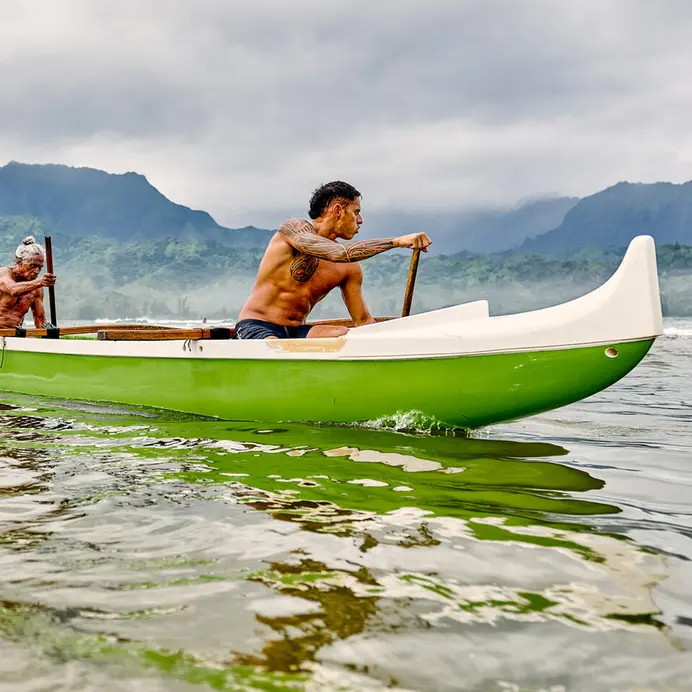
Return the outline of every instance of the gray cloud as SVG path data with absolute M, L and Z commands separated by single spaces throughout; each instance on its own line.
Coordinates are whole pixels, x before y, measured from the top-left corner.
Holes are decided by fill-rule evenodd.
M 370 208 L 415 210 L 499 203 L 546 192 L 584 195 L 620 180 L 692 179 L 692 147 L 687 120 L 692 104 L 692 92 L 686 71 L 691 62 L 692 6 L 684 0 L 586 0 L 570 4 L 544 0 L 392 0 L 337 2 L 330 0 L 178 0 L 174 3 L 164 0 L 11 0 L 0 7 L 0 159 L 91 165 L 113 171 L 138 170 L 175 201 L 211 211 L 224 223 L 268 222 L 287 209 L 301 211 L 313 186 L 327 179 L 346 178 L 360 187 Z

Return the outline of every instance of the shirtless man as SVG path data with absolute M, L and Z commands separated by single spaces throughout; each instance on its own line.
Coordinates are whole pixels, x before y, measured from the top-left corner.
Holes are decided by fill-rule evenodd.
M 43 287 L 55 285 L 56 275 L 47 273 L 41 278 L 37 278 L 44 264 L 44 248 L 38 244 L 32 236 L 27 236 L 18 247 L 15 253 L 15 266 L 0 268 L 0 327 L 9 328 L 21 326 L 26 314 L 31 308 L 36 329 L 46 326 L 46 317 L 43 302 Z
M 348 183 L 337 181 L 320 186 L 314 193 L 310 202 L 309 215 L 313 222 L 293 218 L 281 224 L 269 244 L 260 265 L 252 294 L 241 309 L 236 328 L 237 338 L 244 339 L 337 337 L 347 333 L 347 327 L 332 325 L 309 326 L 304 323 L 312 308 L 335 287 L 340 287 L 345 305 L 356 327 L 374 322 L 362 295 L 362 270 L 359 261 L 394 248 L 418 248 L 426 251 L 432 240 L 423 232 L 393 238 L 352 241 L 362 223 L 360 193 Z

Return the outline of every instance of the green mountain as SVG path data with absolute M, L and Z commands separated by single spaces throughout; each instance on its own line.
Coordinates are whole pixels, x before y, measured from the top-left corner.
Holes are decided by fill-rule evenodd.
M 160 193 L 144 176 L 136 173 L 114 174 L 91 168 L 80 168 L 51 164 L 27 164 L 11 162 L 0 168 L 0 217 L 30 217 L 39 219 L 45 232 L 66 237 L 104 236 L 122 242 L 145 241 L 157 238 L 174 238 L 184 240 L 207 239 L 232 246 L 264 248 L 272 232 L 251 226 L 239 229 L 228 229 L 218 224 L 207 212 L 195 210 L 173 202 Z M 520 245 L 527 237 L 537 235 L 558 226 L 579 199 L 566 197 L 530 200 L 511 209 L 485 209 L 435 213 L 370 212 L 366 214 L 367 222 L 359 237 L 384 237 L 425 230 L 434 235 L 432 254 L 450 254 L 463 250 L 479 253 L 505 251 Z
M 158 320 L 180 318 L 188 320 L 213 319 L 234 320 L 250 292 L 264 250 L 258 248 L 234 246 L 203 238 L 191 240 L 163 238 L 125 243 L 102 236 L 67 238 L 54 234 L 54 250 L 59 321 L 148 317 Z M 541 255 L 496 254 L 447 256 L 422 256 L 413 305 L 414 313 L 478 299 L 488 299 L 492 314 L 510 313 L 553 305 L 582 295 L 604 282 L 614 272 L 624 252 L 624 248 L 562 259 Z M 376 315 L 400 315 L 411 254 L 398 249 L 363 262 L 365 298 Z M 670 315 L 692 316 L 692 246 L 666 245 L 658 246 L 658 259 L 664 305 Z M 41 221 L 27 216 L 0 219 L 0 264 L 9 264 L 19 238 L 33 231 L 40 239 Z M 347 315 L 339 291 L 335 291 L 316 308 L 314 319 Z
M 112 174 L 89 168 L 76 168 L 60 165 L 33 165 L 11 162 L 0 168 L 0 216 L 11 217 L 31 216 L 40 220 L 47 231 L 70 237 L 79 237 L 97 235 L 125 242 L 164 237 L 185 239 L 206 238 L 235 245 L 265 247 L 271 232 L 250 227 L 233 230 L 220 226 L 207 212 L 194 210 L 172 202 L 151 185 L 145 177 L 136 173 Z
M 562 223 L 554 229 L 524 242 L 518 251 L 534 253 L 565 254 L 577 248 L 594 247 L 625 247 L 633 237 L 643 234 L 653 235 L 658 245 L 679 243 L 692 246 L 692 181 L 682 184 L 663 183 L 647 184 L 622 182 L 581 200 L 566 214 Z
M 32 166 L 13 163 L 0 168 L 0 265 L 10 264 L 17 244 L 28 234 L 53 236 L 59 321 L 103 318 L 234 319 L 250 292 L 270 231 L 222 228 L 210 215 L 170 202 L 138 174 L 110 175 L 101 171 L 54 166 Z M 466 216 L 463 238 L 459 234 L 459 216 L 450 215 L 438 228 L 433 216 L 406 217 L 412 228 L 395 219 L 389 233 L 378 231 L 379 236 L 424 229 L 456 255 L 425 255 L 421 261 L 413 309 L 418 312 L 483 298 L 489 300 L 492 314 L 512 313 L 563 302 L 594 289 L 613 273 L 631 236 L 649 232 L 658 240 L 658 258 L 664 304 L 669 315 L 692 316 L 692 183 L 644 185 L 620 184 L 578 202 L 573 199 L 538 200 L 508 211 Z M 375 315 L 395 315 L 400 313 L 411 254 L 407 251 L 392 251 L 363 262 L 365 297 Z M 345 316 L 345 309 L 336 290 L 316 308 L 315 318 Z M 488 252 L 516 244 L 533 228 L 560 221 L 555 229 L 523 244 L 520 251 Z

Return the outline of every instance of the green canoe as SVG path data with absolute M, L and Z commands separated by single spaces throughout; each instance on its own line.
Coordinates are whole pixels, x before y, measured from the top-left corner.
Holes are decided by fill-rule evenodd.
M 92 339 L 57 339 L 2 337 L 0 360 L 0 390 L 78 400 L 112 402 L 163 408 L 233 420 L 349 422 L 364 421 L 414 411 L 448 425 L 474 428 L 554 409 L 594 394 L 622 378 L 644 357 L 663 327 L 653 238 L 643 235 L 633 240 L 618 270 L 604 285 L 579 299 L 546 309 L 491 318 L 484 300 L 357 328 L 340 338 L 260 341 L 222 340 L 101 341 Z

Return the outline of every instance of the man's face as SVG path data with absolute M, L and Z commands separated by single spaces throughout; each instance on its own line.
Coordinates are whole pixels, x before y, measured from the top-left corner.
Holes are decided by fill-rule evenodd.
M 42 270 L 44 262 L 44 256 L 38 255 L 26 260 L 17 260 L 17 266 L 16 273 L 26 280 L 30 281 L 36 279 Z
M 346 240 L 352 239 L 357 233 L 363 221 L 361 214 L 361 207 L 360 198 L 349 202 L 339 202 L 334 205 L 333 210 L 336 217 L 334 226 L 337 236 Z

